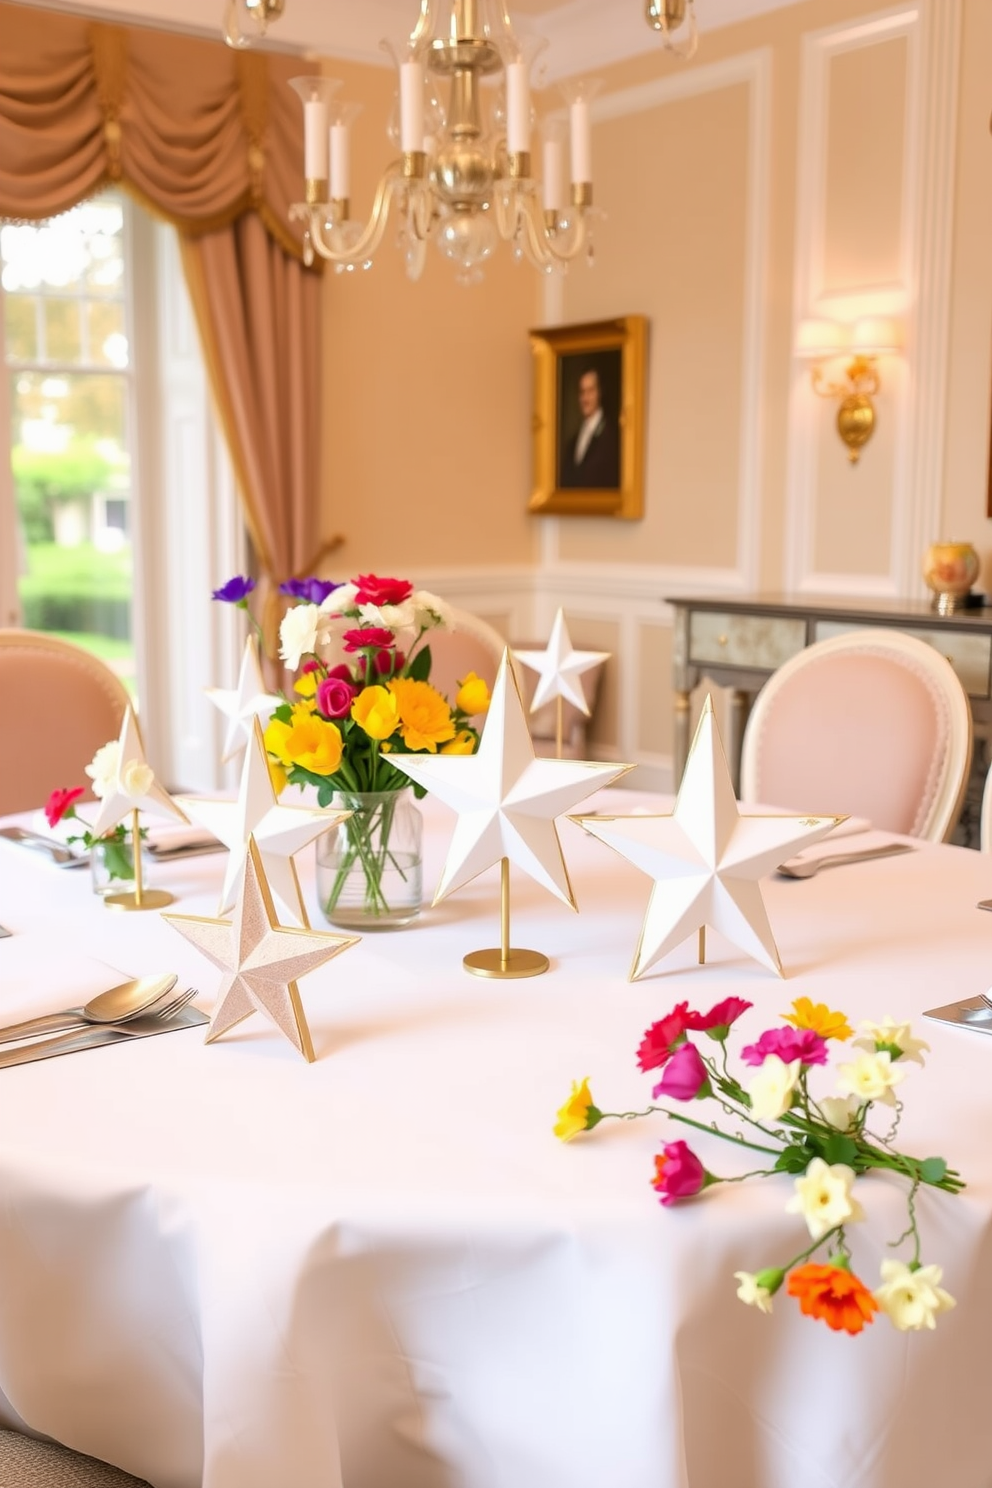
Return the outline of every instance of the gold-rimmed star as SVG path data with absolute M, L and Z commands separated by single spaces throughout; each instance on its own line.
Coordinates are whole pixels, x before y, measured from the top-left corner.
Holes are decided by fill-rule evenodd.
M 206 695 L 227 719 L 227 729 L 220 762 L 226 763 L 237 755 L 252 739 L 254 720 L 268 718 L 284 699 L 266 691 L 255 637 L 247 636 L 236 689 L 207 688 Z
M 137 720 L 130 705 L 125 711 L 118 742 L 115 774 L 110 787 L 102 798 L 96 818 L 90 829 L 94 837 L 103 836 L 133 813 L 140 812 L 159 817 L 174 817 L 183 823 L 188 819 L 179 805 L 147 770 L 151 781 L 138 793 L 128 789 L 128 781 L 132 766 L 148 766 Z M 139 780 L 144 772 L 137 772 Z
M 224 972 L 205 1042 L 211 1043 L 254 1012 L 262 1012 L 293 1044 L 309 1063 L 316 1058 L 296 981 L 357 943 L 357 939 L 279 924 L 258 847 L 250 837 L 243 865 L 240 887 L 232 921 L 174 914 L 162 917 Z
M 545 651 L 515 650 L 513 655 L 522 665 L 539 673 L 531 705 L 531 712 L 536 712 L 547 703 L 559 697 L 577 708 L 587 717 L 590 711 L 581 680 L 582 674 L 609 660 L 609 652 L 577 651 L 572 645 L 563 610 L 559 607 Z
M 795 852 L 824 836 L 844 818 L 785 815 L 748 815 L 739 811 L 711 703 L 707 696 L 672 814 L 620 817 L 575 816 L 570 818 L 654 880 L 629 978 L 635 981 L 692 933 L 708 925 L 781 977 L 784 973 L 767 916 L 758 880 Z

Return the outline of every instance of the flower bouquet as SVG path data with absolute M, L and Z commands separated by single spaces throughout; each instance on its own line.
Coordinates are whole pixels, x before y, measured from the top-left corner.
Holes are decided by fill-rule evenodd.
M 276 709 L 263 735 L 277 791 L 287 783 L 316 786 L 319 804 L 352 811 L 352 817 L 335 830 L 331 844 L 318 847 L 319 888 L 325 917 L 339 924 L 388 925 L 407 922 L 420 907 L 419 818 L 408 799 L 411 790 L 420 799 L 425 791 L 390 764 L 390 755 L 406 753 L 474 753 L 480 737 L 472 720 L 489 708 L 488 686 L 472 672 L 462 680 L 452 706 L 431 684 L 430 631 L 450 627 L 450 615 L 442 599 L 403 580 L 367 574 L 341 585 L 318 579 L 291 580 L 279 587 L 295 603 L 284 615 L 280 629 L 280 656 L 288 668 L 301 672 L 294 686 L 295 697 Z M 247 609 L 252 580 L 233 579 L 213 596 Z
M 130 831 L 123 821 L 106 833 L 96 836 L 76 810 L 76 803 L 84 794 L 84 786 L 54 789 L 44 807 L 47 823 L 54 829 L 62 820 L 78 822 L 82 830 L 65 837 L 68 844 L 82 843 L 89 853 L 94 887 L 98 893 L 107 893 L 135 879 L 134 850 Z M 84 772 L 91 778 L 93 793 L 101 800 L 116 782 L 120 749 L 119 740 L 114 739 L 99 748 Z M 120 777 L 123 788 L 136 798 L 146 795 L 154 780 L 153 771 L 144 761 L 127 760 L 122 768 Z M 138 836 L 145 839 L 146 831 L 142 827 Z
M 722 1178 L 707 1169 L 685 1141 L 666 1142 L 656 1160 L 652 1186 L 667 1207 L 719 1184 L 778 1174 L 793 1175 L 793 1193 L 784 1208 L 804 1219 L 811 1243 L 788 1260 L 755 1272 L 735 1272 L 739 1299 L 767 1313 L 784 1282 L 805 1315 L 825 1321 L 832 1329 L 856 1335 L 882 1311 L 901 1332 L 935 1327 L 935 1317 L 955 1304 L 943 1287 L 941 1267 L 922 1263 L 915 1200 L 924 1184 L 957 1194 L 965 1184 L 941 1157 L 908 1157 L 893 1146 L 903 1108 L 896 1093 L 913 1061 L 922 1065 L 926 1044 L 914 1038 L 907 1023 L 862 1023 L 850 1061 L 838 1064 L 833 1094 L 814 1094 L 810 1085 L 814 1070 L 828 1065 L 830 1043 L 851 1040 L 853 1031 L 844 1015 L 800 996 L 781 1027 L 773 1027 L 741 1050 L 740 1059 L 754 1071 L 746 1088 L 730 1069 L 726 1044 L 733 1025 L 753 1004 L 731 996 L 706 1013 L 693 1012 L 684 1001 L 648 1029 L 637 1053 L 641 1070 L 663 1072 L 651 1094 L 682 1102 L 713 1101 L 736 1126 L 729 1131 L 689 1116 L 685 1111 L 651 1105 L 643 1112 L 603 1112 L 594 1105 L 587 1080 L 577 1083 L 559 1112 L 554 1134 L 566 1141 L 608 1119 L 633 1120 L 657 1111 L 710 1136 L 722 1137 L 771 1161 L 741 1176 Z M 853 1188 L 860 1175 L 884 1171 L 908 1182 L 906 1229 L 890 1246 L 910 1245 L 909 1260 L 882 1259 L 879 1286 L 872 1291 L 854 1274 L 845 1230 L 865 1217 Z M 699 1034 L 718 1047 L 707 1055 L 688 1035 Z M 886 1115 L 888 1131 L 875 1133 L 876 1108 Z M 825 1264 L 811 1259 L 821 1247 L 829 1250 Z

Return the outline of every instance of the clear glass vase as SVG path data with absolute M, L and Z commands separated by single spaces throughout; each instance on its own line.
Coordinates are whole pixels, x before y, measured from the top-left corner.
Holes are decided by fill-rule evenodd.
M 422 819 L 413 799 L 411 788 L 363 793 L 335 792 L 331 809 L 350 810 L 354 815 L 317 839 L 316 854 L 318 899 L 323 916 L 335 926 L 362 931 L 393 928 L 407 924 L 419 913 L 422 901 Z
M 101 896 L 134 890 L 134 858 L 132 841 L 129 834 L 125 841 L 110 837 L 96 841 L 90 849 L 90 863 L 93 891 Z M 151 860 L 147 845 L 142 846 L 142 869 L 143 881 L 147 885 L 149 867 Z

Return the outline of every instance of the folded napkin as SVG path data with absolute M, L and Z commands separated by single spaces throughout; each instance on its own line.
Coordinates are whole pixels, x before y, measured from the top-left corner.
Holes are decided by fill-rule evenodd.
M 147 832 L 146 843 L 153 855 L 178 853 L 184 850 L 190 850 L 215 844 L 217 840 L 206 828 L 172 819 L 161 819 L 142 817 L 142 826 Z M 81 841 L 69 843 L 69 838 L 80 834 L 86 827 L 79 821 L 64 819 L 51 828 L 42 810 L 33 814 L 30 830 L 70 848 L 75 856 L 85 857 L 88 852 Z

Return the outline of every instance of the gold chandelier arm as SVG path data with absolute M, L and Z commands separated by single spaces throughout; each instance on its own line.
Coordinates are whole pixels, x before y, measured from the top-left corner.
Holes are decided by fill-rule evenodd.
M 537 267 L 544 268 L 554 265 L 565 266 L 580 254 L 585 245 L 587 234 L 586 214 L 580 210 L 577 220 L 569 224 L 567 237 L 560 237 L 557 231 L 550 230 L 543 220 L 538 220 L 538 208 L 534 197 L 528 197 L 522 204 L 521 216 L 525 227 L 524 248 L 530 261 Z
M 837 383 L 827 379 L 818 365 L 813 365 L 811 379 L 814 392 L 819 396 L 832 399 L 845 396 L 851 389 L 845 384 Z
M 819 364 L 812 367 L 812 384 L 814 392 L 821 397 L 830 398 L 842 398 L 854 393 L 863 394 L 870 397 L 878 393 L 881 384 L 874 358 L 863 356 L 855 356 L 845 369 L 846 382 L 837 382 L 826 379 Z
M 333 235 L 343 224 L 326 220 L 326 204 L 296 203 L 290 209 L 290 218 L 307 222 L 312 244 L 321 257 L 335 264 L 345 265 L 360 262 L 375 252 L 381 243 L 393 198 L 398 188 L 403 189 L 403 167 L 401 162 L 395 161 L 390 164 L 379 183 L 367 224 L 358 239 L 344 248 L 334 246 Z

